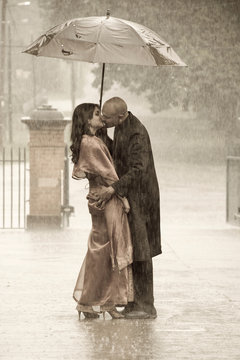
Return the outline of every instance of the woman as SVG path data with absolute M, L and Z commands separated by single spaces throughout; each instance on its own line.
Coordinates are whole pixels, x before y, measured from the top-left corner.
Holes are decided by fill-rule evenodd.
M 79 315 L 83 312 L 85 317 L 92 318 L 99 317 L 98 313 L 94 311 L 92 306 L 100 306 L 100 311 L 105 315 L 105 310 L 114 318 L 121 318 L 125 317 L 116 310 L 116 305 L 123 306 L 133 299 L 132 273 L 130 264 L 132 263 L 132 248 L 130 232 L 126 213 L 130 210 L 127 199 L 114 196 L 106 203 L 97 206 L 97 199 L 94 192 L 103 186 L 109 186 L 118 179 L 111 156 L 106 145 L 96 134 L 103 127 L 103 123 L 100 117 L 100 109 L 98 105 L 90 103 L 84 103 L 75 108 L 72 119 L 72 129 L 71 136 L 72 144 L 70 148 L 72 152 L 72 160 L 74 164 L 72 177 L 76 180 L 86 178 L 89 180 L 89 193 L 87 197 L 89 210 L 92 220 L 92 230 L 89 237 L 88 244 L 88 250 L 80 271 L 74 291 L 73 296 L 78 303 L 77 308 Z

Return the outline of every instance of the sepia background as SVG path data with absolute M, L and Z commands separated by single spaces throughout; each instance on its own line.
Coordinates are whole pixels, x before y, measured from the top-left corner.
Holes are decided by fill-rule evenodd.
M 3 359 L 182 359 L 201 360 L 240 359 L 238 316 L 239 318 L 240 189 L 240 0 L 35 0 L 29 1 L 1 0 L 0 99 L 1 156 L 0 189 L 0 251 L 2 270 L 0 291 L 4 303 L 1 307 L 1 355 Z M 78 321 L 71 294 L 86 250 L 91 224 L 86 202 L 87 182 L 71 180 L 71 163 L 68 157 L 68 205 L 75 209 L 59 231 L 48 229 L 37 231 L 27 229 L 23 218 L 29 214 L 29 170 L 29 144 L 29 129 L 20 119 L 32 116 L 34 109 L 46 103 L 61 112 L 65 118 L 70 118 L 75 105 L 84 102 L 99 102 L 101 64 L 96 64 L 30 56 L 22 52 L 30 43 L 52 27 L 72 18 L 91 16 L 104 16 L 109 8 L 112 16 L 137 22 L 153 30 L 169 43 L 188 67 L 149 67 L 128 65 L 106 64 L 103 102 L 113 96 L 120 96 L 127 102 L 129 110 L 143 122 L 150 135 L 161 194 L 161 222 L 164 254 L 154 259 L 155 302 L 158 313 L 157 320 L 135 321 Z M 3 166 L 3 153 L 10 159 L 11 150 L 17 160 L 19 149 L 26 149 L 26 162 L 11 170 L 10 161 Z M 64 140 L 69 148 L 71 124 L 65 127 Z M 25 183 L 25 195 L 19 193 L 19 183 Z M 12 191 L 10 185 L 10 174 L 14 174 Z

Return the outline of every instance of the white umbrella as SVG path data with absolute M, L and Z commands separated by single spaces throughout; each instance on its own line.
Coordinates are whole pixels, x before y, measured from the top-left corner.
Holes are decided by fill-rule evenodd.
M 70 20 L 49 30 L 30 45 L 24 52 L 32 55 L 59 58 L 65 58 L 94 63 L 103 63 L 100 103 L 101 107 L 105 64 L 106 63 L 113 63 L 138 65 L 161 66 L 165 65 L 180 66 L 187 66 L 167 43 L 163 40 L 154 32 L 146 27 L 139 24 L 118 18 L 110 17 L 109 10 L 106 17 L 90 17 L 78 18 Z

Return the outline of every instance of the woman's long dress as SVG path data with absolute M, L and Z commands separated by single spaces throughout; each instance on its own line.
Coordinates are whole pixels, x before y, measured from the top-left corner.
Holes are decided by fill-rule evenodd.
M 133 288 L 131 267 L 132 259 L 132 246 L 130 233 L 127 216 L 124 210 L 122 199 L 114 195 L 109 201 L 100 208 L 96 206 L 96 200 L 94 196 L 94 191 L 101 189 L 102 186 L 109 186 L 118 179 L 111 156 L 106 146 L 101 139 L 94 136 L 83 135 L 81 143 L 79 161 L 74 167 L 72 177 L 75 179 L 81 179 L 87 176 L 89 183 L 88 205 L 92 220 L 92 229 L 88 241 L 88 250 L 80 271 L 73 294 L 74 298 L 80 305 L 103 306 L 124 305 L 133 300 Z

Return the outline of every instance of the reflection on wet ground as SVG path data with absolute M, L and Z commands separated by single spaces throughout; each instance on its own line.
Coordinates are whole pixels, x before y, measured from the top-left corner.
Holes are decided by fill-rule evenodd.
M 156 322 L 149 320 L 144 322 L 139 320 L 130 321 L 124 320 L 105 320 L 100 319 L 92 321 L 86 320 L 81 321 L 78 325 L 80 332 L 84 334 L 85 341 L 89 350 L 87 355 L 89 359 L 112 359 L 117 358 L 121 359 L 136 358 L 136 360 L 140 356 L 145 359 L 157 357 L 157 354 L 160 354 L 161 350 L 161 342 L 158 336 Z
M 93 359 L 117 359 L 206 360 L 239 360 L 239 312 L 240 290 L 239 281 L 240 255 L 239 229 L 228 226 L 222 220 L 224 213 L 224 192 L 221 176 L 215 189 L 212 182 L 204 187 L 208 180 L 202 181 L 201 186 L 186 186 L 181 188 L 182 182 L 165 189 L 164 180 L 162 193 L 163 231 L 163 254 L 154 259 L 154 275 L 155 303 L 158 313 L 157 320 L 114 320 L 107 314 L 105 319 L 87 320 L 83 318 L 79 321 L 72 294 L 76 279 L 87 248 L 89 228 L 83 217 L 79 216 L 79 228 L 75 226 L 68 230 L 55 232 L 0 231 L 0 249 L 1 265 L 0 282 L 1 304 L 0 355 L 3 360 L 62 359 L 84 360 Z M 215 218 L 206 216 L 215 210 Z M 185 197 L 191 191 L 192 196 Z M 207 179 L 212 174 L 204 175 Z M 191 199 L 198 199 L 197 204 Z M 217 173 L 222 175 L 224 170 Z

